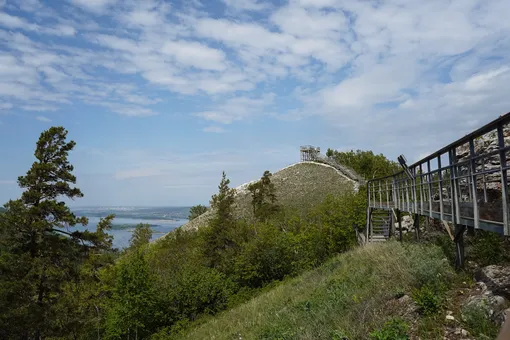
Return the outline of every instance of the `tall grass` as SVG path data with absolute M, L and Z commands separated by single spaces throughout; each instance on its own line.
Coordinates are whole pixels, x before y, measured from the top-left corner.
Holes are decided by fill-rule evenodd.
M 221 314 L 193 328 L 186 334 L 173 337 L 178 339 L 340 339 L 344 336 L 350 339 L 368 339 L 371 332 L 382 327 L 393 316 L 403 314 L 405 306 L 396 301 L 395 296 L 404 293 L 410 294 L 413 289 L 439 282 L 446 282 L 453 273 L 440 248 L 436 246 L 413 244 L 403 246 L 395 242 L 388 242 L 383 244 L 371 245 L 342 254 L 329 261 L 318 269 L 305 273 L 242 305 Z

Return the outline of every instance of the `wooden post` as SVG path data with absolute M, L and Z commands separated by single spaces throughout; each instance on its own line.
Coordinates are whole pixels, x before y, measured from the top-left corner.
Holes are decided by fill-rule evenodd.
M 464 253 L 464 231 L 466 230 L 466 226 L 465 225 L 461 225 L 454 223 L 455 229 L 455 235 L 454 240 L 456 248 L 456 259 L 455 266 L 458 270 L 463 268 L 464 266 L 464 258 L 465 260 Z
M 414 214 L 413 219 L 414 217 L 414 225 L 416 237 L 416 241 L 420 242 L 420 215 L 418 214 Z
M 397 214 L 397 217 L 399 229 L 399 239 L 401 243 L 403 240 L 402 226 L 401 221 L 401 213 L 400 209 L 398 209 L 396 210 Z
M 365 232 L 365 243 L 368 243 L 369 241 L 369 237 L 371 226 L 371 209 L 369 206 L 367 209 L 367 218 Z
M 388 235 L 388 239 L 392 239 L 390 238 L 394 237 L 394 221 L 393 212 L 391 208 L 389 211 L 389 226 Z

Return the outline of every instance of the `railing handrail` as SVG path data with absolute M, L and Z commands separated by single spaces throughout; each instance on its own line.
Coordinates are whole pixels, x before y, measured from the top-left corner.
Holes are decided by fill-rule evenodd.
M 453 148 L 463 145 L 467 143 L 472 139 L 479 137 L 484 134 L 494 130 L 498 125 L 510 122 L 510 111 L 508 113 L 501 115 L 496 119 L 490 122 L 478 129 L 453 142 L 429 155 L 424 158 L 417 161 L 411 165 L 409 165 L 409 168 L 413 168 L 425 163 L 444 154 Z M 402 170 L 391 175 L 386 176 L 372 179 L 368 180 L 367 183 L 368 184 L 374 181 L 382 180 L 394 177 L 401 174 L 405 171 Z
M 510 116 L 509 112 L 431 154 L 408 166 L 404 169 L 391 175 L 367 180 L 368 209 L 397 209 L 412 213 L 450 221 L 457 224 L 490 230 L 510 235 L 510 203 L 508 179 L 510 143 L 508 139 Z

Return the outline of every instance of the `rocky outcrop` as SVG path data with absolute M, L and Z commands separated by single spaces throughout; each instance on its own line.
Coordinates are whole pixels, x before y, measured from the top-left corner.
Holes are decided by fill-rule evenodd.
M 476 273 L 475 277 L 477 281 L 482 282 L 486 285 L 488 290 L 493 292 L 495 294 L 504 296 L 510 300 L 510 267 L 506 267 L 494 265 L 490 265 L 480 269 Z
M 402 232 L 405 233 L 411 232 L 409 233 L 415 232 L 414 221 L 413 217 L 410 215 L 404 215 L 403 217 L 402 215 L 401 222 Z M 398 222 L 396 223 L 395 224 L 395 230 L 398 231 L 399 231 L 399 226 Z
M 475 317 L 483 317 L 500 325 L 503 325 L 510 314 L 510 267 L 506 267 L 494 265 L 490 265 L 482 268 L 477 271 L 475 276 L 480 294 L 469 297 L 462 305 L 462 317 L 464 320 Z
M 473 140 L 475 155 L 495 153 L 495 155 L 482 159 L 477 160 L 476 167 L 477 172 L 494 170 L 498 170 L 501 166 L 498 150 L 499 150 L 499 144 L 497 131 L 493 131 Z M 485 186 L 488 191 L 501 191 L 501 180 L 498 172 L 493 173 L 485 176 Z M 470 153 L 469 143 L 466 143 L 456 149 L 457 158 L 457 162 L 461 162 L 469 159 Z M 510 145 L 510 127 L 506 126 L 503 130 L 505 145 Z M 477 182 L 478 189 L 483 189 L 483 180 Z

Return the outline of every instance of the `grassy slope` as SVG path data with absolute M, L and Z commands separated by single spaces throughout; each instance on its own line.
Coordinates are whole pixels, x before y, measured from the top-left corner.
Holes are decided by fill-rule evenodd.
M 290 210 L 305 212 L 315 205 L 323 201 L 328 194 L 336 195 L 353 188 L 353 182 L 347 179 L 335 169 L 329 166 L 315 163 L 297 163 L 274 173 L 271 180 L 275 185 L 278 201 L 285 209 Z M 235 210 L 236 216 L 246 218 L 250 218 L 252 215 L 251 198 L 250 194 L 246 189 L 246 185 L 237 188 L 238 194 L 236 197 Z M 183 228 L 188 229 L 194 229 L 206 224 L 213 214 L 209 211 L 192 221 L 184 225 Z
M 380 327 L 392 315 L 403 315 L 406 307 L 398 303 L 394 296 L 405 291 L 408 295 L 413 286 L 419 285 L 422 280 L 439 275 L 450 275 L 451 269 L 439 248 L 430 245 L 426 246 L 413 244 L 402 246 L 394 241 L 356 249 L 336 257 L 317 270 L 308 272 L 277 287 L 236 308 L 225 312 L 197 326 L 180 339 L 339 339 L 346 335 L 349 339 L 369 339 L 369 332 Z

